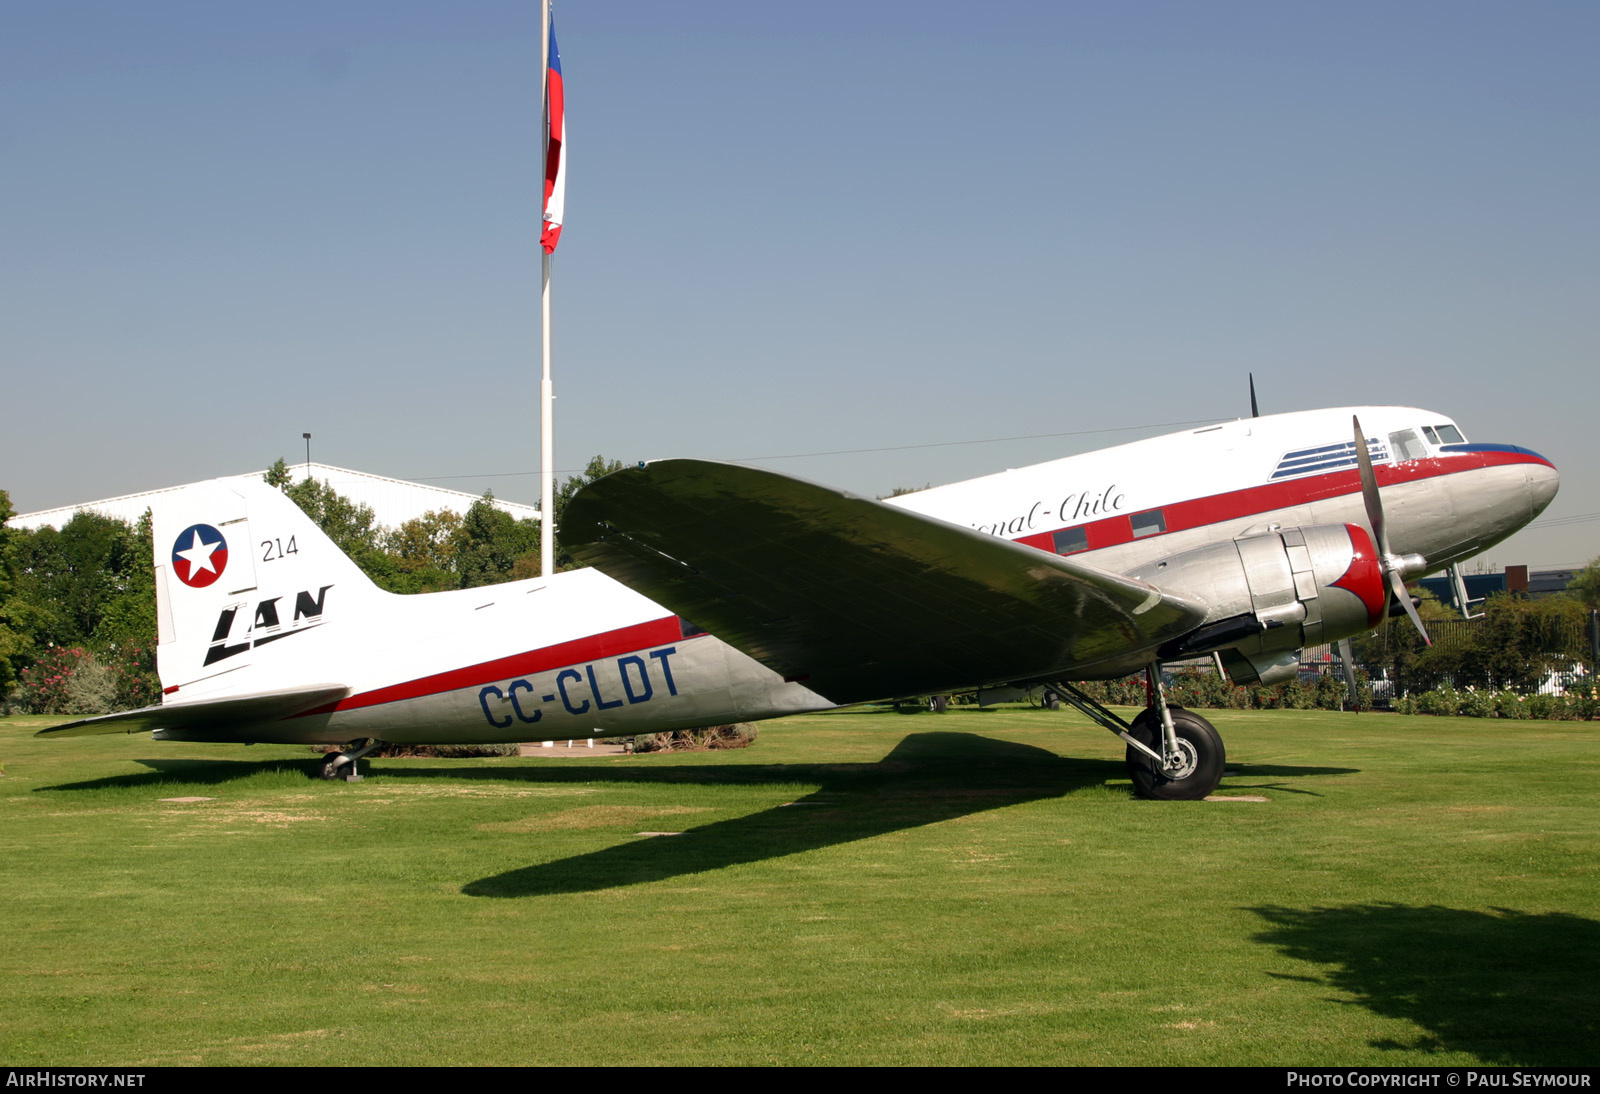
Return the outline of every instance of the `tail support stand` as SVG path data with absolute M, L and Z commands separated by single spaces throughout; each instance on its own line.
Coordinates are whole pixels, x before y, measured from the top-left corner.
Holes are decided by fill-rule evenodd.
M 357 749 L 348 746 L 346 751 L 331 753 L 324 759 L 319 776 L 324 779 L 342 779 L 348 782 L 362 781 L 364 777 L 359 773 L 357 761 L 362 757 L 381 746 L 384 742 L 376 738 L 367 738 L 364 746 Z

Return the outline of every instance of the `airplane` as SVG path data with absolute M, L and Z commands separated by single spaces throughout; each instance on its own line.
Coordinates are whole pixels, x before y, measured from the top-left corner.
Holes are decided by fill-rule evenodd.
M 40 730 L 46 738 L 148 730 L 163 740 L 330 744 L 322 777 L 360 779 L 357 761 L 381 743 L 477 743 L 632 735 L 778 717 L 846 705 L 1001 685 L 1046 686 L 1126 742 L 1126 762 L 1140 796 L 1181 801 L 1209 796 L 1224 773 L 1225 745 L 1209 721 L 1164 699 L 1161 664 L 1214 653 L 1237 684 L 1293 679 L 1302 648 L 1366 632 L 1404 610 L 1422 627 L 1403 582 L 1485 550 L 1534 519 L 1554 498 L 1560 477 L 1550 460 L 1517 445 L 1470 443 L 1446 415 L 1408 407 L 1359 407 L 1261 416 L 1197 428 L 875 502 L 765 469 L 693 459 L 647 461 L 596 480 L 572 498 L 563 517 L 563 543 L 587 568 L 497 586 L 406 596 L 382 592 L 276 487 L 216 480 L 177 491 L 153 510 L 162 703 Z M 1143 671 L 1147 673 L 1148 706 L 1129 723 L 1076 685 Z

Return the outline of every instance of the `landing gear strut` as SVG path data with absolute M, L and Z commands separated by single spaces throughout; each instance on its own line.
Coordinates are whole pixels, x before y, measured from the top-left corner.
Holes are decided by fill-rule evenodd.
M 325 780 L 342 779 L 348 782 L 362 781 L 364 777 L 359 773 L 357 761 L 368 753 L 381 746 L 383 742 L 375 738 L 367 738 L 364 746 L 358 748 L 352 747 L 358 742 L 353 742 L 346 746 L 346 751 L 330 753 L 325 756 L 320 766 L 319 777 Z
M 1161 683 L 1159 662 L 1149 668 L 1150 705 L 1130 724 L 1068 682 L 1051 685 L 1062 699 L 1128 743 L 1126 761 L 1137 793 L 1142 797 L 1163 800 L 1200 800 L 1211 794 L 1219 783 L 1225 767 L 1225 750 L 1219 734 L 1207 720 L 1181 707 L 1167 705 Z

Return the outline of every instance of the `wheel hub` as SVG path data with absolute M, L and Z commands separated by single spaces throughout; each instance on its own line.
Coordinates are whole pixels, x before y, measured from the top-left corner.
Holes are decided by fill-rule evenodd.
M 1198 753 L 1192 742 L 1178 737 L 1173 748 L 1166 750 L 1161 774 L 1165 777 L 1174 781 L 1185 779 L 1194 773 L 1199 763 Z

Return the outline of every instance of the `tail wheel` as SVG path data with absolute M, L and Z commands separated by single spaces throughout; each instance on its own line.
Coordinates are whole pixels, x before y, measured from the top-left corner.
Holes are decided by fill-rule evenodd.
M 1126 761 L 1137 793 L 1142 797 L 1160 800 L 1199 800 L 1212 793 L 1220 782 L 1226 763 L 1225 749 L 1220 735 L 1207 720 L 1181 707 L 1169 706 L 1179 749 L 1178 761 L 1167 769 L 1161 769 L 1151 758 L 1131 747 L 1127 749 Z M 1131 734 L 1142 743 L 1158 752 L 1162 751 L 1163 734 L 1159 714 L 1155 709 L 1145 709 L 1132 723 Z

